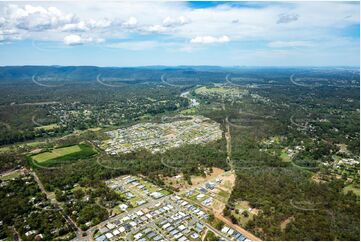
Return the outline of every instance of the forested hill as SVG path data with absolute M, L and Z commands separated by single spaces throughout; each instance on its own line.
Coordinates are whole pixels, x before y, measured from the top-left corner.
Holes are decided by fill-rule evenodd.
M 107 67 L 85 66 L 7 66 L 5 67 L 0 67 L 0 81 L 23 81 L 36 76 L 45 78 L 46 77 L 56 77 L 63 80 L 76 81 L 87 81 L 96 80 L 97 76 L 100 74 L 105 77 L 114 77 L 132 80 L 150 80 L 154 81 L 159 80 L 162 74 L 169 74 L 173 75 L 175 74 L 185 76 L 183 75 L 207 74 L 207 72 L 220 72 L 225 68 L 217 67 L 195 67 L 197 68 L 189 67 L 167 67 L 163 66 L 145 67 Z
M 166 66 L 124 67 L 107 67 L 85 66 L 4 66 L 0 68 L 0 82 L 7 82 L 28 81 L 34 76 L 49 81 L 53 80 L 62 81 L 95 81 L 99 74 L 103 77 L 123 79 L 126 81 L 161 81 L 160 77 L 164 74 L 170 77 L 196 78 L 200 81 L 211 78 L 214 79 L 224 79 L 226 74 L 235 73 L 245 75 L 260 76 L 264 77 L 264 75 L 271 77 L 282 75 L 288 76 L 294 73 L 300 73 L 312 70 L 326 70 L 331 71 L 343 69 L 346 72 L 353 72 L 359 68 L 353 67 L 344 67 L 340 68 L 332 67 L 307 68 L 293 67 L 267 67 L 263 68 L 259 67 L 229 67 L 207 66 L 182 66 L 170 67 Z

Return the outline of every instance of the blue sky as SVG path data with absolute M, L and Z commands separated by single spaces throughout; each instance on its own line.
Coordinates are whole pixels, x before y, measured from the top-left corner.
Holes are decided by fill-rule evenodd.
M 359 2 L 167 2 L 163 1 L 151 2 L 87 2 L 56 2 L 28 1 L 27 3 L 17 2 L 0 2 L 0 65 L 86 65 L 109 66 L 181 65 L 258 66 L 327 66 L 346 65 L 359 66 L 360 39 Z

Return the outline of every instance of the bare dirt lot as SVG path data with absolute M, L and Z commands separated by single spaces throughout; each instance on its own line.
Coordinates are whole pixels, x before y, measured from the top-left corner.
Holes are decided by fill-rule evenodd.
M 164 180 L 165 184 L 171 186 L 176 189 L 182 190 L 186 190 L 194 188 L 209 181 L 214 179 L 225 172 L 224 170 L 219 168 L 213 167 L 212 172 L 208 173 L 208 175 L 204 177 L 202 176 L 192 176 L 191 179 L 192 185 L 189 185 L 185 179 L 184 178 L 182 174 L 178 174 L 177 176 L 169 177 L 163 177 L 163 182 Z

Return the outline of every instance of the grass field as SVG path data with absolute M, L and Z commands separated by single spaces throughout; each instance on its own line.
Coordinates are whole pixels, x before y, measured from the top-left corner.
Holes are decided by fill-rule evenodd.
M 352 185 L 347 185 L 349 186 L 344 187 L 343 192 L 348 193 L 346 192 L 350 191 L 354 193 L 358 196 L 360 196 L 360 189 Z
M 197 112 L 197 108 L 191 108 L 187 109 L 180 111 L 180 113 L 186 115 L 195 114 Z
M 6 180 L 10 180 L 14 178 L 19 177 L 21 175 L 21 171 L 20 170 L 16 170 L 11 172 L 10 172 L 5 175 L 1 176 L 1 180 L 5 181 Z
M 87 130 L 95 132 L 102 130 L 102 128 L 98 127 L 94 128 L 90 128 Z
M 283 150 L 282 149 L 280 157 L 283 161 L 288 162 L 290 161 L 290 157 L 288 156 L 287 152 L 286 152 Z
M 31 159 L 39 164 L 47 166 L 52 165 L 60 161 L 65 161 L 63 162 L 70 161 L 85 158 L 86 158 L 96 153 L 92 147 L 86 144 L 80 144 L 78 145 L 68 146 L 66 147 L 58 148 L 32 156 L 31 155 Z
M 6 147 L 1 147 L 0 150 L 0 152 L 6 152 L 10 151 L 10 146 L 4 146 Z
M 248 221 L 252 219 L 254 215 L 247 210 L 250 208 L 248 202 L 244 201 L 241 202 L 237 202 L 235 205 L 235 209 L 239 211 L 238 213 L 234 212 L 236 211 L 234 210 L 231 212 L 233 216 L 235 216 L 240 225 L 245 226 L 248 222 Z M 240 209 L 243 211 L 247 211 L 248 215 L 248 217 L 243 215 L 241 211 L 240 213 Z
M 50 131 L 55 129 L 59 127 L 59 124 L 58 126 L 55 122 L 55 124 L 51 124 L 38 127 L 34 128 L 37 130 L 44 129 L 46 131 Z

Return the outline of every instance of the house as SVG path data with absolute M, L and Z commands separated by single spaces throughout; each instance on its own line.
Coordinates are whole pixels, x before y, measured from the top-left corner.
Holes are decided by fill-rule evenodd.
M 213 182 L 209 182 L 205 184 L 205 187 L 208 189 L 213 190 L 215 188 L 215 184 Z
M 229 230 L 230 229 L 226 226 L 224 226 L 221 231 L 221 232 L 226 234 Z
M 111 233 L 109 232 L 105 234 L 105 235 L 107 239 L 110 239 L 115 236 Z
M 197 200 L 200 200 L 205 197 L 205 194 L 198 194 L 196 197 Z
M 109 231 L 110 230 L 106 227 L 103 227 L 99 229 L 99 231 L 102 235 L 103 234 Z
M 169 233 L 173 236 L 174 236 L 179 233 L 179 230 L 175 229 Z
M 157 234 L 156 233 L 152 231 L 152 233 L 151 231 L 148 235 L 147 233 L 147 236 L 150 240 L 156 236 Z
M 203 230 L 203 225 L 197 222 L 195 226 L 194 230 L 199 233 Z
M 169 232 L 170 232 L 174 230 L 175 228 L 173 226 L 169 226 L 169 227 L 165 229 Z
M 125 232 L 125 228 L 122 226 L 118 228 L 119 232 L 121 233 Z
M 111 230 L 115 228 L 115 225 L 111 223 L 109 223 L 105 226 L 110 230 Z
M 137 240 L 138 240 L 144 235 L 141 233 L 136 233 L 138 234 L 134 235 L 134 239 Z
M 203 187 L 199 189 L 201 191 L 199 192 L 206 193 L 207 191 L 207 189 Z
M 162 193 L 158 192 L 154 192 L 149 195 L 151 196 L 155 199 L 158 199 L 164 196 Z
M 128 192 L 124 195 L 126 195 L 128 199 L 134 198 L 136 196 L 130 192 Z
M 98 237 L 94 240 L 99 241 L 105 241 L 106 239 L 107 238 L 103 235 L 102 235 Z
M 158 235 L 152 239 L 154 240 L 152 241 L 159 241 L 163 239 L 160 235 Z
M 186 228 L 183 224 L 181 225 L 177 228 L 181 231 L 185 230 Z
M 41 240 L 45 237 L 41 234 L 37 234 L 34 239 L 37 240 Z
M 167 229 L 171 224 L 170 223 L 167 223 L 161 227 L 164 229 Z
M 126 211 L 126 210 L 128 207 L 128 205 L 124 204 L 120 204 L 119 207 L 121 210 Z
M 34 234 L 38 232 L 36 230 L 32 230 L 27 232 L 26 231 L 25 236 L 29 236 Z
M 142 205 L 146 203 L 146 201 L 142 200 L 138 201 L 135 203 L 139 206 Z
M 130 231 L 132 227 L 128 224 L 124 224 L 123 226 L 124 226 L 126 232 L 129 232 Z
M 181 233 L 177 233 L 179 234 L 175 234 L 174 237 L 176 239 L 177 239 L 183 236 L 183 234 Z
M 191 236 L 192 239 L 197 240 L 195 239 L 199 238 L 199 234 L 197 233 L 193 233 Z

